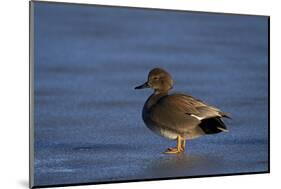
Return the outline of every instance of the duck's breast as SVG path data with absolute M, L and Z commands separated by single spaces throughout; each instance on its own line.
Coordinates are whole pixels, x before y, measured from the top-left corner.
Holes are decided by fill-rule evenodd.
M 153 121 L 150 116 L 148 112 L 143 111 L 142 116 L 143 120 L 145 124 L 150 130 L 159 135 L 169 139 L 173 139 L 173 140 L 177 138 L 178 134 L 178 133 L 175 132 L 165 128 L 166 127 L 164 127 L 159 123 Z
M 157 105 L 157 101 L 165 95 L 151 95 L 146 102 L 143 108 L 142 115 L 143 120 L 146 126 L 152 131 L 159 135 L 169 139 L 176 139 L 178 135 L 179 134 L 175 131 L 168 129 L 163 125 L 159 122 L 156 121 L 152 119 L 153 110 L 153 106 Z

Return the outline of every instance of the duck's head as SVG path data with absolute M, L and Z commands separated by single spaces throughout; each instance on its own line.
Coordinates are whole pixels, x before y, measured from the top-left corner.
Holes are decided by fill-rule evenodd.
M 152 88 L 157 93 L 164 92 L 168 92 L 173 86 L 173 80 L 171 76 L 168 72 L 163 69 L 159 68 L 154 68 L 149 72 L 147 81 L 143 84 L 139 86 L 135 87 L 135 89 Z

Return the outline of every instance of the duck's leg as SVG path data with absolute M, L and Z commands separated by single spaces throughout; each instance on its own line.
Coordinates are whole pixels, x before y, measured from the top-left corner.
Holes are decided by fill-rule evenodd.
M 186 144 L 186 139 L 184 137 L 183 140 L 181 148 L 182 152 L 185 152 Z
M 177 146 L 173 148 L 168 148 L 165 152 L 165 153 L 170 154 L 175 154 L 180 153 L 184 150 L 182 150 L 182 146 L 181 143 L 182 139 L 179 135 L 177 138 Z

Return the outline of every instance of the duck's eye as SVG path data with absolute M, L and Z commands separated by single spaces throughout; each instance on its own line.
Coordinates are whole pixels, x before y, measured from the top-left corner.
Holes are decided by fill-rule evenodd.
M 153 80 L 159 80 L 159 77 L 153 77 Z

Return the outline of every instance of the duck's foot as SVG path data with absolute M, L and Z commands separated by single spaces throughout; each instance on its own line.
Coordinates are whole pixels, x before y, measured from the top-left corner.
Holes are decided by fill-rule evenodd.
M 181 148 L 179 149 L 176 147 L 172 148 L 169 148 L 163 153 L 168 154 L 178 154 L 183 152 L 185 151 Z
M 173 148 L 169 148 L 163 153 L 170 154 L 178 154 L 183 152 L 183 153 L 185 152 L 186 140 L 187 139 L 185 139 L 180 136 L 178 136 L 177 139 L 177 146 Z

